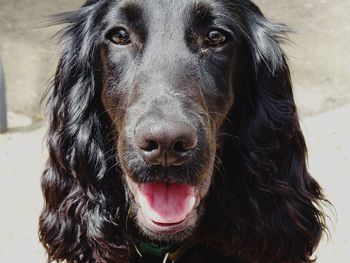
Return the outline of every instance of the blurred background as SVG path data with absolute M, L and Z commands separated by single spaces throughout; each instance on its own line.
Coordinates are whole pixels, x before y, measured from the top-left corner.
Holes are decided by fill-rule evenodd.
M 324 239 L 316 253 L 319 263 L 340 262 L 347 262 L 350 257 L 350 213 L 348 204 L 350 179 L 349 175 L 350 167 L 350 46 L 350 0 L 307 0 L 255 0 L 267 17 L 273 20 L 287 24 L 295 33 L 289 35 L 291 42 L 283 47 L 289 58 L 294 86 L 295 95 L 309 149 L 309 161 L 310 171 L 325 189 L 326 194 L 335 206 L 336 214 L 329 212 L 334 222 L 329 225 L 331 236 L 329 240 Z M 0 263 L 29 262 L 45 262 L 44 252 L 37 240 L 37 218 L 42 205 L 42 198 L 40 188 L 40 175 L 44 162 L 45 150 L 42 142 L 45 132 L 45 124 L 39 102 L 48 79 L 54 72 L 57 59 L 55 40 L 50 39 L 60 27 L 42 28 L 42 23 L 49 15 L 76 8 L 84 2 L 77 0 L 10 0 L 0 0 L 0 57 L 3 66 L 6 88 L 8 132 L 0 135 L 0 203 L 2 210 L 0 218 Z

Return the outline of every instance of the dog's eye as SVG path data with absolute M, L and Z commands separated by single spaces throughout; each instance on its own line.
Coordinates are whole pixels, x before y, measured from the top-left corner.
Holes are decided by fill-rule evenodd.
M 126 30 L 122 29 L 118 29 L 114 31 L 113 31 L 109 34 L 108 39 L 113 43 L 117 45 L 127 45 L 131 43 L 130 35 L 129 34 Z
M 225 44 L 227 40 L 227 37 L 221 32 L 217 30 L 211 30 L 207 35 L 205 39 L 205 43 L 210 46 L 216 47 L 221 46 Z

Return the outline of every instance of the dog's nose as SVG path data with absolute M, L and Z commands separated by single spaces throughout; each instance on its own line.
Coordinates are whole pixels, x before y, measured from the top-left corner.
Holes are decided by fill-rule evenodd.
M 145 121 L 135 129 L 135 138 L 137 147 L 141 150 L 142 155 L 146 162 L 152 165 L 163 165 L 161 166 L 179 165 L 183 164 L 190 156 L 192 151 L 197 145 L 197 135 L 196 130 L 187 123 L 182 121 L 161 121 L 149 123 Z

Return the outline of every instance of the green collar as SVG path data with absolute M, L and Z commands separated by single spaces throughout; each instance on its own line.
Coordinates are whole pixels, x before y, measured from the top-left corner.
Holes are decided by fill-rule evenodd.
M 143 257 L 143 254 L 147 254 L 162 258 L 167 256 L 168 253 L 172 253 L 173 252 L 179 248 L 178 246 L 173 246 L 169 245 L 163 246 L 150 242 L 142 241 L 142 240 L 135 243 L 133 241 L 132 243 L 137 253 L 140 257 Z M 127 232 L 128 230 L 128 220 L 132 209 L 132 205 L 130 205 L 128 211 L 126 219 L 126 224 L 125 226 Z
M 137 246 L 135 245 L 134 245 L 136 250 L 140 257 L 141 255 L 141 258 L 143 254 L 147 254 L 162 258 L 166 256 L 167 253 L 173 252 L 177 248 L 174 246 L 169 245 L 163 246 L 150 242 L 140 241 Z

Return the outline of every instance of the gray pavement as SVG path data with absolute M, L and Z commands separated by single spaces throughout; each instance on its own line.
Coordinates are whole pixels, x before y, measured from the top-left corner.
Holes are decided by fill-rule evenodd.
M 37 219 L 43 203 L 40 188 L 39 179 L 43 166 L 45 153 L 42 143 L 45 132 L 45 126 L 39 123 L 32 124 L 30 119 L 10 113 L 9 123 L 11 128 L 9 133 L 0 136 L 0 205 L 2 209 L 0 220 L 0 263 L 45 262 L 44 252 L 38 242 L 37 233 Z M 333 217 L 333 222 L 330 226 L 331 240 L 324 239 L 316 254 L 318 258 L 317 263 L 347 263 L 350 256 L 349 246 L 350 238 L 349 226 L 350 222 L 350 212 L 348 203 L 350 196 L 349 190 L 350 180 L 349 174 L 350 168 L 350 142 L 349 137 L 350 117 L 350 104 L 325 113 L 302 119 L 302 124 L 309 149 L 309 157 L 310 171 L 324 188 L 326 194 L 334 205 L 337 212 L 337 218 Z
M 304 132 L 309 150 L 309 163 L 310 171 L 314 177 L 318 180 L 324 189 L 327 196 L 334 206 L 336 211 L 326 210 L 331 217 L 333 222 L 328 222 L 329 229 L 331 235 L 329 240 L 324 239 L 318 251 L 319 258 L 318 263 L 346 263 L 350 261 L 350 211 L 349 207 L 350 193 L 349 189 L 350 181 L 350 135 L 349 131 L 350 127 L 350 103 L 340 108 L 312 117 L 305 118 L 302 122 L 304 128 Z
M 38 241 L 37 228 L 38 215 L 43 203 L 40 188 L 40 175 L 43 165 L 43 159 L 44 153 L 42 141 L 45 132 L 43 127 L 37 129 L 29 118 L 9 113 L 9 120 L 10 132 L 0 136 L 0 205 L 1 209 L 0 222 L 0 263 L 45 263 L 44 252 L 39 245 Z

